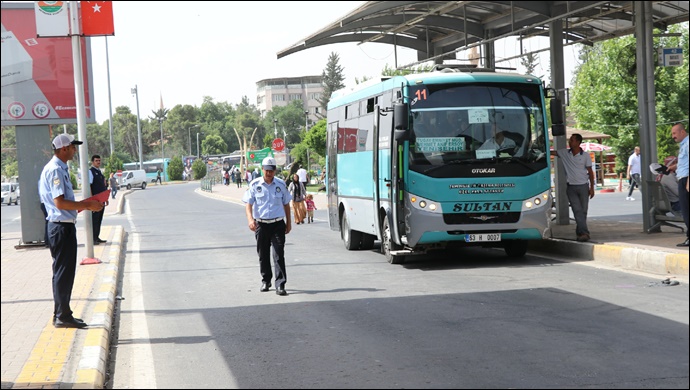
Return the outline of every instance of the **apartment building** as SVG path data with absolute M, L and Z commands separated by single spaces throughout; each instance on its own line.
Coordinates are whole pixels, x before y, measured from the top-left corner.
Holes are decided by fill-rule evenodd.
M 318 100 L 320 100 L 324 89 L 322 85 L 322 76 L 285 77 L 260 80 L 256 83 L 257 87 L 256 105 L 263 116 L 274 107 L 281 107 L 286 106 L 291 102 L 295 100 L 302 100 L 305 111 L 309 111 L 309 121 L 316 121 L 321 118 L 315 114 L 325 115 Z

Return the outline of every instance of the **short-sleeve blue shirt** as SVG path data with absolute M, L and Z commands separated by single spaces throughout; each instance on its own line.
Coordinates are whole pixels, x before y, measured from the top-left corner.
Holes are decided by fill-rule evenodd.
M 242 201 L 249 204 L 253 205 L 253 217 L 256 219 L 272 219 L 285 217 L 285 213 L 284 206 L 290 204 L 291 196 L 283 179 L 274 178 L 271 184 L 266 183 L 263 177 L 259 177 L 249 182 L 249 187 L 243 196 Z
M 689 172 L 689 147 L 688 140 L 690 136 L 686 136 L 680 143 L 678 158 L 678 164 L 677 162 L 676 172 L 678 179 L 688 176 Z
M 64 200 L 74 201 L 75 197 L 67 165 L 61 160 L 57 156 L 53 156 L 51 160 L 44 167 L 38 183 L 38 188 L 40 200 L 44 205 L 48 214 L 47 221 L 56 221 L 77 220 L 77 210 L 64 210 L 58 209 L 55 205 L 54 199 L 64 194 Z

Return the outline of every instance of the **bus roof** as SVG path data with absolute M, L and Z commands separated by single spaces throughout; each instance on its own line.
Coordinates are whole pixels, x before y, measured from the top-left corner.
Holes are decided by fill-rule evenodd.
M 385 91 L 398 87 L 402 84 L 406 85 L 425 84 L 454 83 L 499 82 L 503 83 L 507 82 L 516 83 L 541 84 L 542 80 L 535 76 L 501 72 L 497 73 L 489 70 L 483 71 L 478 71 L 467 72 L 451 71 L 437 71 L 425 73 L 420 73 L 401 76 L 395 76 L 391 78 L 383 78 L 379 81 L 362 83 L 352 88 L 344 88 L 333 92 L 331 99 L 328 105 L 328 109 L 348 104 L 361 99 L 383 93 Z

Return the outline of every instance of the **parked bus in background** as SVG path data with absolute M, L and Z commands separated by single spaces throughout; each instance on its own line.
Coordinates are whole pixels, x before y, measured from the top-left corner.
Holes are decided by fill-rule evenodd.
M 510 257 L 524 256 L 528 247 L 528 240 L 541 240 L 548 234 L 551 204 L 550 162 L 544 98 L 555 97 L 555 90 L 545 90 L 540 79 L 534 76 L 492 72 L 486 69 L 469 71 L 438 67 L 436 71 L 390 78 L 362 84 L 353 89 L 334 92 L 328 105 L 327 118 L 327 188 L 330 227 L 341 232 L 342 241 L 348 250 L 371 249 L 375 240 L 381 240 L 381 250 L 389 262 L 395 264 L 403 262 L 406 256 L 454 247 L 473 245 L 502 247 Z M 551 104 L 554 135 L 563 135 L 565 131 L 560 101 L 554 98 Z
M 169 181 L 168 172 L 168 166 L 171 158 L 160 159 L 156 159 L 144 162 L 142 168 L 146 173 L 147 182 L 154 183 L 158 176 L 158 170 L 161 169 L 161 180 L 164 182 Z M 123 164 L 123 170 L 134 170 L 139 169 L 139 163 L 137 162 Z
M 241 153 L 239 152 L 233 152 L 232 154 L 225 156 L 222 157 L 222 167 L 223 171 L 228 171 L 234 167 L 238 167 L 239 168 L 241 157 Z

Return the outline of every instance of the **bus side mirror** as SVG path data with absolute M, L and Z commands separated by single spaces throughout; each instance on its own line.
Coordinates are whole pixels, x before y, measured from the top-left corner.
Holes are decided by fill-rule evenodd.
M 550 106 L 550 110 L 552 126 L 552 136 L 561 136 L 566 134 L 566 127 L 564 123 L 562 104 L 560 99 L 553 98 L 555 99 L 551 99 Z
M 563 124 L 552 124 L 552 135 L 555 136 L 562 136 L 566 134 L 566 126 Z
M 394 103 L 394 130 L 403 130 L 408 131 L 409 114 L 409 110 L 407 105 L 402 103 Z
M 407 105 L 402 103 L 394 103 L 394 139 L 398 142 L 407 140 L 409 137 L 408 125 L 409 121 L 409 110 Z

